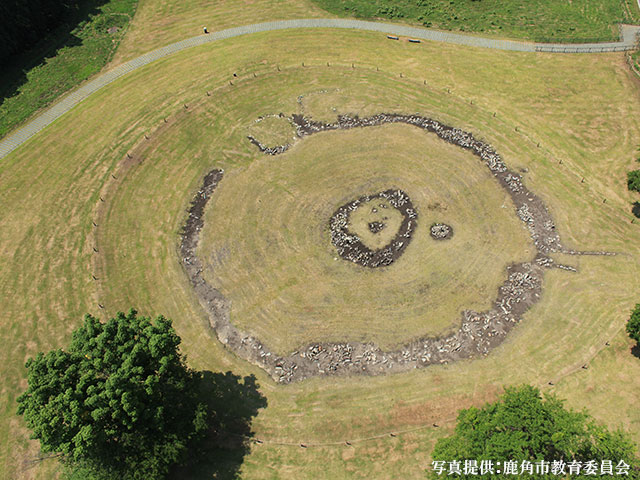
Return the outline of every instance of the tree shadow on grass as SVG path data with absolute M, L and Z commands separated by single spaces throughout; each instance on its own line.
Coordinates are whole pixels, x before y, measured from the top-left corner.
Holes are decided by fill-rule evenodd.
M 99 13 L 99 8 L 109 0 L 85 0 L 79 3 L 79 8 L 70 12 L 67 17 L 61 20 L 59 25 L 50 32 L 46 33 L 38 42 L 27 49 L 2 60 L 2 68 L 0 72 L 0 105 L 6 100 L 19 93 L 20 88 L 28 81 L 27 74 L 30 70 L 47 62 L 48 59 L 55 56 L 58 50 L 67 47 L 74 47 L 82 44 L 83 40 L 73 33 L 76 28 L 89 20 L 91 16 Z
M 632 347 L 631 352 L 636 358 L 640 359 L 640 343 L 638 343 Z
M 640 218 L 640 202 L 637 201 L 633 203 L 632 209 L 632 213 L 633 213 L 635 217 Z
M 219 373 L 204 371 L 201 392 L 201 401 L 207 405 L 210 412 L 215 412 L 211 422 L 211 429 L 206 439 L 193 453 L 191 460 L 187 465 L 172 472 L 171 478 L 178 479 L 201 480 L 210 479 L 227 480 L 236 479 L 245 456 L 250 450 L 250 439 L 253 435 L 251 424 L 253 418 L 257 415 L 259 410 L 267 406 L 267 399 L 260 392 L 254 375 L 242 377 L 229 372 Z

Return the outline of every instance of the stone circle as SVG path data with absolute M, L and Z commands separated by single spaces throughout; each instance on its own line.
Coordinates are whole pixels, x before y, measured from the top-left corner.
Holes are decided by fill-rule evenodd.
M 418 338 L 391 350 L 384 350 L 371 342 L 317 342 L 306 345 L 287 355 L 278 355 L 256 337 L 240 330 L 230 322 L 230 303 L 218 290 L 209 285 L 202 275 L 202 262 L 196 254 L 205 206 L 223 176 L 222 170 L 213 170 L 205 176 L 203 185 L 192 201 L 181 236 L 180 251 L 182 264 L 201 304 L 209 316 L 209 321 L 219 340 L 239 356 L 261 367 L 280 383 L 288 383 L 319 375 L 375 375 L 400 372 L 484 355 L 503 342 L 510 330 L 521 321 L 522 317 L 541 297 L 543 276 L 546 269 L 555 268 L 576 272 L 576 268 L 556 263 L 549 255 L 556 252 L 572 255 L 616 255 L 610 252 L 600 251 L 581 252 L 563 247 L 551 216 L 543 202 L 523 184 L 521 175 L 507 168 L 501 157 L 489 144 L 475 138 L 471 133 L 445 125 L 436 120 L 418 115 L 390 114 L 382 113 L 366 118 L 339 116 L 336 123 L 317 122 L 301 115 L 290 116 L 299 138 L 325 131 L 368 127 L 391 123 L 403 123 L 434 133 L 443 140 L 472 152 L 490 171 L 512 200 L 516 214 L 528 229 L 536 249 L 531 260 L 507 266 L 506 278 L 490 308 L 482 312 L 462 310 L 460 328 L 444 336 Z M 254 138 L 248 138 L 258 149 L 268 155 L 283 154 L 290 146 L 267 147 Z M 345 233 L 341 221 L 336 221 L 335 231 Z M 339 208 L 337 213 L 350 204 Z
M 434 223 L 430 228 L 430 234 L 433 239 L 438 240 L 443 240 L 450 239 L 453 235 L 454 232 L 452 226 L 442 223 Z
M 330 219 L 331 242 L 335 246 L 340 257 L 363 266 L 373 268 L 391 265 L 404 252 L 410 241 L 417 225 L 417 213 L 408 195 L 400 189 L 391 189 L 371 195 L 366 195 L 339 207 Z M 386 245 L 378 249 L 373 250 L 366 246 L 358 235 L 349 230 L 349 221 L 350 213 L 354 211 L 364 203 L 377 199 L 387 199 L 390 205 L 402 214 L 403 220 L 394 238 Z M 372 222 L 367 225 L 371 233 L 378 233 L 384 229 L 386 225 L 381 222 Z M 374 206 L 373 210 L 377 210 Z

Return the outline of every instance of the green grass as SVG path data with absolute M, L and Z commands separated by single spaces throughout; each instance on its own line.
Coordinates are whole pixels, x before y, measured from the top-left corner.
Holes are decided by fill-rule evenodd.
M 134 14 L 138 0 L 110 0 L 102 5 L 97 2 L 88 2 L 77 16 L 84 19 L 69 32 L 66 24 L 60 27 L 31 51 L 13 59 L 11 64 L 4 67 L 0 77 L 3 99 L 0 105 L 0 137 L 5 135 L 14 128 L 70 90 L 101 70 L 111 59 Z M 107 33 L 112 26 L 119 29 L 117 33 Z M 60 49 L 56 47 L 51 51 L 51 45 L 61 45 Z
M 418 46 L 389 41 L 371 32 L 305 29 L 249 35 L 187 50 L 139 69 L 105 87 L 0 162 L 0 299 L 0 336 L 6 347 L 0 350 L 0 478 L 55 478 L 55 459 L 26 468 L 39 450 L 16 411 L 15 398 L 25 387 L 24 361 L 37 352 L 64 346 L 85 312 L 106 316 L 133 305 L 143 314 L 164 314 L 173 320 L 192 368 L 256 375 L 268 404 L 253 421 L 253 429 L 264 444 L 253 446 L 241 469 L 242 478 L 423 478 L 433 443 L 452 429 L 457 410 L 493 400 L 504 384 L 528 383 L 558 390 L 572 408 L 584 408 L 611 427 L 622 426 L 640 441 L 640 362 L 630 354 L 630 343 L 622 330 L 640 290 L 640 226 L 631 222 L 625 172 L 634 168 L 640 136 L 640 107 L 636 83 L 621 54 L 561 55 L 506 52 L 425 42 Z M 189 204 L 207 170 L 224 166 L 230 181 L 265 161 L 245 139 L 247 129 L 260 114 L 296 111 L 300 94 L 307 94 L 317 117 L 335 115 L 331 107 L 367 115 L 386 105 L 418 112 L 472 132 L 495 146 L 511 169 L 524 169 L 524 183 L 547 203 L 566 245 L 580 249 L 605 249 L 623 253 L 615 257 L 570 257 L 557 259 L 578 266 L 579 274 L 556 270 L 546 273 L 542 298 L 500 347 L 484 358 L 390 376 L 318 378 L 287 386 L 276 385 L 262 370 L 237 358 L 214 338 L 177 257 L 180 230 Z M 324 143 L 320 134 L 298 143 L 303 159 L 306 142 Z M 421 429 L 392 438 L 388 433 L 416 428 Z M 233 214 L 220 217 L 221 222 L 234 222 Z M 328 102 L 321 90 L 335 92 Z M 126 165 L 128 151 L 136 160 Z M 301 234 L 291 227 L 290 239 Z M 239 77 L 229 86 L 234 71 Z
M 520 0 L 378 0 L 312 0 L 318 5 L 335 15 L 369 18 L 384 18 L 415 23 L 442 29 L 494 34 L 505 37 L 520 38 L 544 42 L 586 42 L 618 40 L 617 23 L 630 23 L 639 19 L 638 8 L 634 3 L 627 0 L 538 0 L 534 1 Z

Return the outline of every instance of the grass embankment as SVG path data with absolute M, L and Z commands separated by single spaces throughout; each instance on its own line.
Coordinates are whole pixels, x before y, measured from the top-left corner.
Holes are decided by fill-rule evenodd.
M 367 0 L 312 0 L 318 5 L 336 15 L 366 18 L 384 18 L 421 24 L 425 26 L 451 30 L 466 31 L 546 42 L 592 42 L 617 40 L 619 36 L 617 24 L 638 21 L 640 17 L 637 4 L 630 0 L 578 0 L 568 1 L 546 0 L 531 1 L 523 0 L 483 0 L 479 1 L 461 0 L 378 0 L 374 2 Z
M 503 384 L 529 383 L 559 390 L 572 408 L 585 408 L 610 427 L 625 426 L 640 441 L 639 361 L 629 353 L 631 343 L 621 331 L 640 290 L 640 226 L 632 223 L 625 174 L 634 164 L 640 137 L 640 96 L 621 54 L 577 55 L 530 54 L 484 50 L 426 42 L 418 46 L 388 41 L 376 33 L 350 31 L 306 30 L 250 35 L 185 51 L 144 67 L 102 89 L 4 159 L 0 166 L 0 259 L 1 337 L 6 345 L 0 352 L 0 478 L 53 478 L 55 459 L 26 469 L 25 462 L 37 456 L 38 447 L 15 412 L 15 398 L 25 387 L 24 360 L 36 352 L 64 346 L 85 312 L 107 315 L 135 304 L 143 314 L 163 313 L 174 320 L 191 367 L 256 375 L 269 404 L 252 424 L 263 444 L 253 446 L 242 467 L 243 478 L 423 478 L 434 440 L 450 431 L 458 409 L 493 399 Z M 350 97 L 339 107 L 368 114 L 369 92 L 381 92 L 373 107 L 415 111 L 473 132 L 494 145 L 512 169 L 527 169 L 523 181 L 548 204 L 564 243 L 576 249 L 621 251 L 616 257 L 557 258 L 578 267 L 578 274 L 554 269 L 545 275 L 543 297 L 502 345 L 485 358 L 385 377 L 316 378 L 289 386 L 276 386 L 261 370 L 240 360 L 214 340 L 177 257 L 179 234 L 189 202 L 209 169 L 224 167 L 230 180 L 263 159 L 245 139 L 249 128 L 260 114 L 296 111 L 299 94 L 343 89 Z M 217 221 L 234 222 L 234 212 L 225 212 Z M 420 428 L 393 438 L 387 432 Z
M 106 2 L 93 0 L 83 3 L 79 11 L 32 49 L 22 55 L 12 58 L 9 65 L 4 65 L 0 74 L 0 138 L 26 120 L 39 110 L 52 103 L 59 97 L 102 69 L 110 60 L 124 35 L 128 25 L 135 12 L 138 0 L 110 0 Z M 118 29 L 110 33 L 109 29 Z

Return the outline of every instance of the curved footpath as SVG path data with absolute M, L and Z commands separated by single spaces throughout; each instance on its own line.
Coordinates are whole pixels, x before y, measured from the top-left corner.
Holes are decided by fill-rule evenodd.
M 577 44 L 547 44 L 493 39 L 393 24 L 345 19 L 302 19 L 300 20 L 274 21 L 238 27 L 193 37 L 150 52 L 99 75 L 68 95 L 26 124 L 0 140 L 0 160 L 6 156 L 27 140 L 70 110 L 91 94 L 122 76 L 145 65 L 182 50 L 215 41 L 258 32 L 303 28 L 336 28 L 375 31 L 391 35 L 409 37 L 417 39 L 504 50 L 530 52 L 575 53 L 594 53 L 631 50 L 635 47 L 640 31 L 640 26 L 621 25 L 621 40 L 617 42 Z

